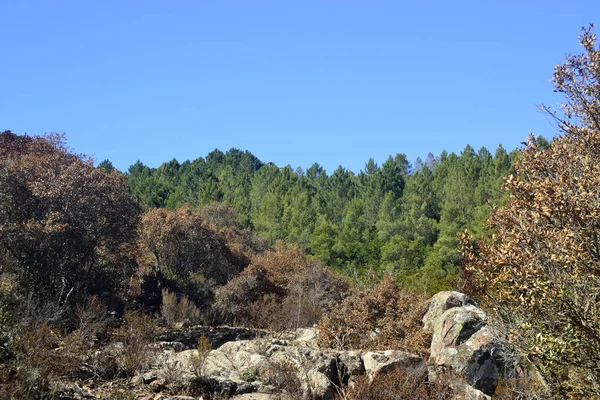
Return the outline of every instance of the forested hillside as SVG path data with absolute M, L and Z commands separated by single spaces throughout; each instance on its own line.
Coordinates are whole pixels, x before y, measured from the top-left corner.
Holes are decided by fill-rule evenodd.
M 322 262 L 356 279 L 363 278 L 367 270 L 380 276 L 385 271 L 393 271 L 401 283 L 421 291 L 434 292 L 447 286 L 455 276 L 460 255 L 457 250 L 457 233 L 465 228 L 480 234 L 491 204 L 500 204 L 502 197 L 500 186 L 518 152 L 509 153 L 500 145 L 493 154 L 485 148 L 476 151 L 468 144 L 460 154 L 443 152 L 437 157 L 430 153 L 424 163 L 419 158 L 412 165 L 404 154 L 392 155 L 380 166 L 371 158 L 357 175 L 341 166 L 329 174 L 316 162 L 307 171 L 265 163 L 248 151 L 232 149 L 224 153 L 216 149 L 203 158 L 180 163 L 176 160 L 166 162 L 157 168 L 149 168 L 139 161 L 130 167 L 127 173 L 129 186 L 145 208 L 164 207 L 175 209 L 184 204 L 201 207 L 212 202 L 224 202 L 236 210 L 239 225 L 255 231 L 268 239 L 273 245 L 278 239 L 299 246 Z M 100 164 L 110 169 L 110 161 Z

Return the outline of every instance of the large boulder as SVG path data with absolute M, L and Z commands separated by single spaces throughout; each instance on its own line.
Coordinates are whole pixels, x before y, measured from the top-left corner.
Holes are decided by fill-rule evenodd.
M 422 320 L 425 329 L 429 329 L 433 328 L 436 322 L 439 321 L 443 313 L 451 308 L 467 306 L 468 305 L 477 305 L 473 299 L 467 295 L 456 291 L 444 291 L 436 294 L 428 301 L 427 308 Z
M 473 305 L 467 305 L 459 307 L 454 307 L 445 311 L 435 323 L 430 352 L 430 364 L 439 367 L 449 367 L 458 372 L 465 374 L 468 382 L 476 389 L 480 390 L 489 396 L 494 393 L 498 380 L 498 374 L 501 367 L 502 359 L 500 352 L 501 348 L 491 331 L 487 325 L 487 316 L 484 311 Z
M 426 379 L 428 374 L 427 366 L 424 361 L 420 356 L 406 352 L 393 350 L 377 351 L 365 352 L 362 356 L 363 363 L 365 372 L 371 380 L 379 373 L 383 373 L 398 368 L 403 370 L 409 372 L 410 376 L 414 376 L 415 378 Z

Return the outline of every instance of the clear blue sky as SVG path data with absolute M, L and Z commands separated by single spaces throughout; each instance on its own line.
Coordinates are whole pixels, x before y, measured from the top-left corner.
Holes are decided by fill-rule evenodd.
M 476 149 L 485 145 L 492 153 L 500 142 L 511 151 L 531 133 L 552 137 L 555 133 L 548 119 L 535 107 L 541 103 L 556 105 L 561 101 L 553 92 L 550 80 L 554 66 L 568 54 L 582 51 L 577 41 L 581 26 L 600 21 L 600 1 L 511 0 L 444 1 L 310 0 L 184 0 L 144 1 L 8 0 L 0 2 L 2 29 L 0 37 L 0 129 L 23 133 L 66 132 L 69 145 L 79 152 L 93 155 L 98 162 L 108 157 L 122 171 L 139 159 L 152 167 L 176 157 L 180 161 L 204 156 L 214 148 L 250 150 L 263 161 L 306 168 L 317 161 L 330 172 L 340 164 L 357 172 L 371 156 L 381 164 L 389 154 L 406 153 L 410 160 L 443 150 L 460 152 L 468 142 Z

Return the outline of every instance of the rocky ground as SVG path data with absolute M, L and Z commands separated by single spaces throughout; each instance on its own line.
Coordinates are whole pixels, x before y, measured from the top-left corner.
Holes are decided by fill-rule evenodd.
M 459 378 L 451 383 L 456 389 L 455 399 L 488 399 L 494 392 L 502 366 L 501 345 L 495 340 L 487 322 L 487 315 L 466 295 L 456 292 L 442 292 L 433 297 L 423 318 L 424 329 L 431 329 L 433 333 L 430 356 L 427 360 L 415 354 L 396 350 L 375 351 L 322 349 L 318 345 L 318 332 L 316 328 L 302 329 L 293 332 L 277 333 L 241 328 L 222 328 L 195 327 L 170 330 L 159 335 L 154 359 L 147 371 L 129 381 L 117 381 L 105 383 L 86 382 L 70 384 L 63 389 L 65 398 L 172 400 L 222 398 L 268 400 L 294 398 L 332 399 L 342 388 L 350 386 L 357 377 L 366 375 L 370 379 L 383 372 L 399 367 L 415 379 L 435 380 L 443 371 L 453 370 Z M 212 348 L 197 349 L 198 339 L 206 337 Z

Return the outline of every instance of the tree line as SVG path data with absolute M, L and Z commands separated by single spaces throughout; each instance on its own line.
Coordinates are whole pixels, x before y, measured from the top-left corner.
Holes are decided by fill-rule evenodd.
M 504 197 L 500 190 L 501 181 L 511 170 L 511 164 L 518 155 L 516 150 L 509 153 L 500 145 L 493 154 L 484 147 L 476 151 L 468 144 L 460 154 L 443 152 L 436 157 L 430 152 L 424 162 L 419 158 L 412 165 L 404 154 L 395 154 L 379 166 L 371 157 L 358 174 L 340 166 L 329 175 L 317 162 L 306 170 L 263 162 L 251 153 L 233 148 L 226 152 L 214 150 L 205 157 L 181 163 L 174 159 L 156 168 L 151 168 L 138 161 L 126 171 L 129 187 L 145 209 L 162 208 L 176 209 L 185 204 L 198 208 L 214 202 L 223 202 L 237 211 L 237 224 L 264 236 L 272 244 L 279 240 L 298 246 L 320 261 L 357 280 L 380 278 L 384 272 L 393 272 L 401 283 L 419 291 L 433 292 L 448 287 L 457 274 L 460 255 L 457 249 L 457 234 L 466 228 L 482 235 L 482 227 L 492 204 L 499 205 Z M 109 170 L 113 167 L 108 160 L 99 165 Z M 547 140 L 540 138 L 540 143 L 547 145 Z

